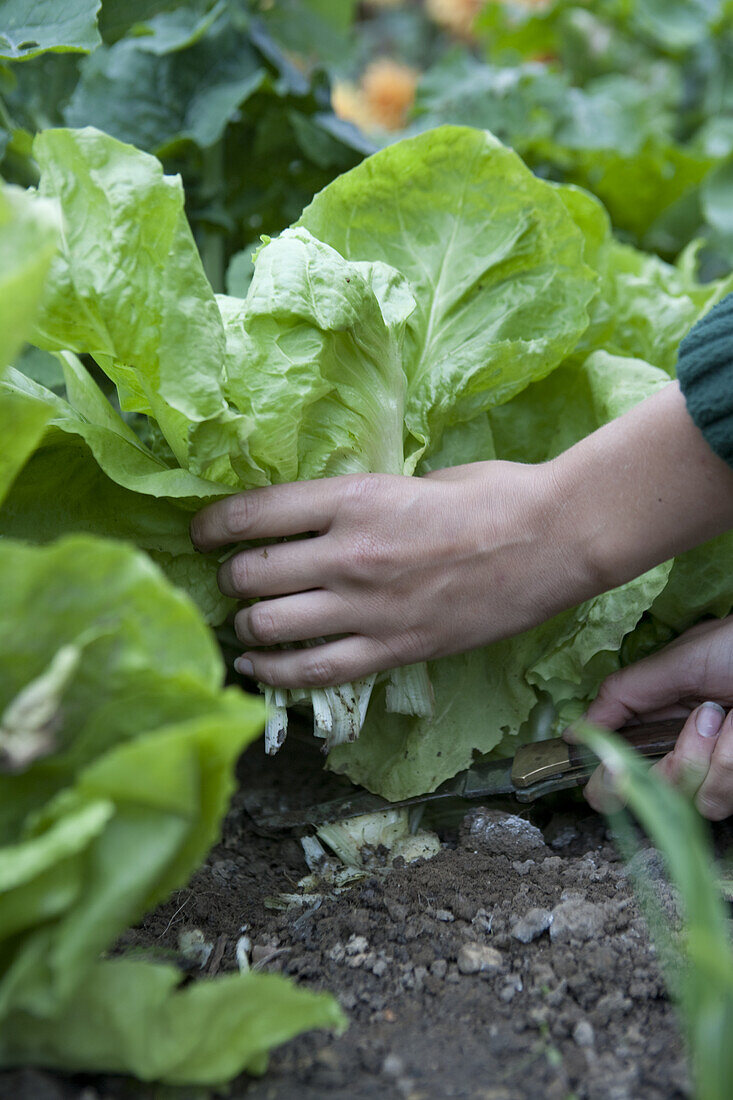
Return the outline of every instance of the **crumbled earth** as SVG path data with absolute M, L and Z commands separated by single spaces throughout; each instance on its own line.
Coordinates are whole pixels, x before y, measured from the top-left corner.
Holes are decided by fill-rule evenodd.
M 259 969 L 282 972 L 309 989 L 329 989 L 338 997 L 351 1023 L 344 1036 L 308 1033 L 273 1053 L 268 1073 L 262 1079 L 240 1078 L 227 1094 L 235 1100 L 423 1100 L 537 1100 L 673 1100 L 691 1095 L 683 1046 L 655 953 L 626 871 L 603 821 L 576 801 L 520 812 L 476 806 L 443 827 L 444 848 L 433 860 L 383 866 L 339 896 L 325 896 L 320 904 L 283 911 L 266 907 L 265 901 L 282 892 L 291 893 L 307 869 L 297 838 L 261 834 L 243 809 L 244 791 L 263 782 L 274 784 L 285 802 L 293 775 L 298 775 L 301 799 L 319 798 L 323 780 L 317 772 L 292 763 L 297 743 L 283 760 L 265 765 L 256 746 L 242 762 L 242 788 L 226 821 L 223 838 L 189 886 L 124 936 L 119 948 L 153 946 L 180 959 L 180 944 L 202 941 L 211 948 L 201 969 L 189 950 L 189 968 L 211 974 L 236 968 L 236 946 L 245 925 Z M 30 1070 L 0 1074 L 0 1096 L 21 1100 L 201 1099 L 202 1090 L 158 1090 L 113 1078 L 74 1078 Z M 648 847 L 634 857 L 667 922 L 677 923 L 675 897 L 664 881 L 660 857 Z

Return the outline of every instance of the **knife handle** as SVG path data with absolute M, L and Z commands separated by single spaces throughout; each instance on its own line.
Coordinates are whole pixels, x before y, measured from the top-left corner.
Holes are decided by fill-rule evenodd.
M 521 746 L 515 755 L 512 770 L 512 780 L 517 790 L 517 797 L 523 801 L 531 801 L 543 794 L 585 784 L 598 762 L 596 755 L 584 745 L 570 744 L 559 738 Z M 659 759 L 671 751 L 687 719 L 678 718 L 646 723 L 618 731 L 625 741 L 646 758 Z
M 620 730 L 619 734 L 627 744 L 645 757 L 652 758 L 664 756 L 673 749 L 677 739 L 686 721 L 686 717 L 646 723 Z M 584 745 L 570 744 L 569 749 L 569 760 L 571 768 L 590 766 L 596 767 L 597 759 L 596 755 Z

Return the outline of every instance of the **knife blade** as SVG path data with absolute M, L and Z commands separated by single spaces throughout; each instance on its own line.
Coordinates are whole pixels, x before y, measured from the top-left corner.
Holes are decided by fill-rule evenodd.
M 256 791 L 244 796 L 244 805 L 257 824 L 278 831 L 320 825 L 365 814 L 414 806 L 454 798 L 469 800 L 507 796 L 521 803 L 529 803 L 547 794 L 585 784 L 598 762 L 594 754 L 582 745 L 572 745 L 558 737 L 521 746 L 513 757 L 476 764 L 443 783 L 434 791 L 393 802 L 365 790 L 358 789 L 330 800 L 293 810 L 272 812 L 259 803 Z M 643 756 L 653 761 L 662 757 L 673 748 L 685 720 L 681 718 L 642 724 L 619 731 L 621 736 Z

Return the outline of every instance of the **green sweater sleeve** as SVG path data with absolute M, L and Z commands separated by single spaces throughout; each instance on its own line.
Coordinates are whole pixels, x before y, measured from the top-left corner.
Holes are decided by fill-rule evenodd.
M 733 467 L 733 294 L 729 294 L 692 328 L 680 345 L 677 368 L 678 379 L 691 416 L 713 450 Z

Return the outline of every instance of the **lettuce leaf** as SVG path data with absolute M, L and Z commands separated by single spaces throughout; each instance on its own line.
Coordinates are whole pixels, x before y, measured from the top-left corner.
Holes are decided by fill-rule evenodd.
M 408 453 L 407 473 L 412 471 L 425 449 L 437 446 L 442 430 L 510 399 L 531 382 L 549 374 L 573 348 L 589 322 L 587 308 L 597 289 L 597 275 L 584 261 L 584 239 L 553 188 L 533 175 L 516 155 L 485 132 L 449 126 L 403 141 L 380 152 L 326 187 L 305 210 L 299 223 L 351 260 L 387 263 L 407 277 L 417 305 L 407 324 L 403 356 L 409 389 L 404 423 L 417 442 Z
M 263 706 L 258 700 L 222 686 L 224 670 L 216 643 L 186 596 L 171 589 L 148 558 L 128 547 L 77 536 L 48 547 L 33 548 L 7 540 L 0 542 L 0 734 L 0 747 L 9 759 L 25 760 L 15 772 L 0 769 L 0 1065 L 27 1062 L 61 1067 L 122 1072 L 169 1081 L 218 1083 L 246 1066 L 261 1072 L 267 1049 L 306 1026 L 339 1025 L 340 1015 L 331 999 L 300 993 L 273 977 L 230 978 L 179 992 L 177 971 L 136 961 L 98 959 L 127 926 L 185 882 L 215 840 L 235 782 L 232 769 L 241 750 L 262 728 Z M 61 653 L 74 654 L 63 675 L 48 678 Z

